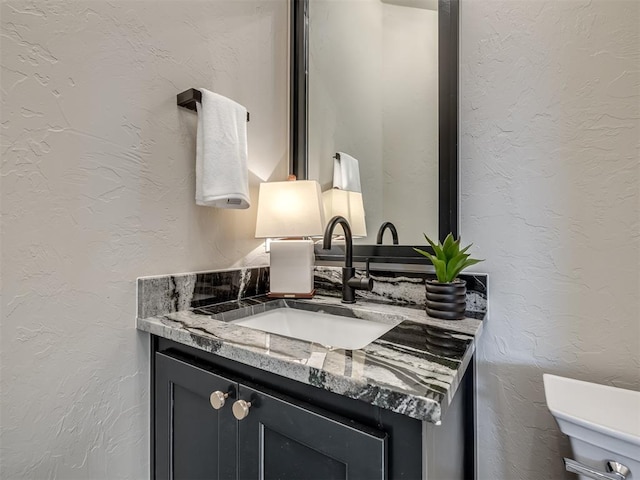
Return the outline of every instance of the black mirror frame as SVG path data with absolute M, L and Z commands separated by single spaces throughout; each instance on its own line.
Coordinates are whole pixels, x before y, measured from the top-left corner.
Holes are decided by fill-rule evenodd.
M 438 21 L 439 121 L 439 211 L 438 216 L 439 238 L 442 242 L 448 233 L 458 236 L 458 88 L 459 0 L 438 0 Z M 290 172 L 300 179 L 306 179 L 308 174 L 308 144 L 307 140 L 308 118 L 308 24 L 309 0 L 291 0 L 291 8 L 290 121 Z M 373 262 L 410 264 L 430 263 L 424 257 L 413 250 L 413 246 L 399 245 L 354 245 L 353 252 L 355 261 L 365 261 L 370 258 Z M 316 259 L 323 261 L 338 261 L 344 258 L 343 248 L 337 246 L 330 250 L 323 250 L 316 245 Z M 416 247 L 424 249 L 424 244 Z

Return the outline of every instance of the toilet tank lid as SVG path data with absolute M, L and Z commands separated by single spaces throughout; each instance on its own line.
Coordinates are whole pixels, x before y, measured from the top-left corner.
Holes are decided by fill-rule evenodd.
M 544 373 L 543 378 L 547 405 L 549 409 L 555 416 L 613 436 L 623 438 L 635 444 L 640 445 L 640 392 L 582 381 Z

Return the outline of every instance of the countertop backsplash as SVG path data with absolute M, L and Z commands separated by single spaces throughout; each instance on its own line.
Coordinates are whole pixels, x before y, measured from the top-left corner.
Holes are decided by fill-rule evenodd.
M 269 287 L 269 267 L 248 267 L 236 269 L 138 278 L 138 318 L 145 318 L 267 294 Z M 424 278 L 436 278 L 431 273 L 376 271 L 371 274 L 374 280 L 374 287 L 371 292 L 358 291 L 357 296 L 371 302 L 400 305 L 411 308 L 424 309 L 425 301 Z M 467 282 L 467 316 L 478 319 L 483 319 L 487 311 L 488 278 L 486 274 L 463 274 L 459 277 Z M 341 267 L 327 266 L 315 266 L 315 286 L 317 294 L 335 297 L 341 296 Z M 358 270 L 358 275 L 362 275 L 364 271 Z
M 266 294 L 269 286 L 269 267 L 249 267 L 236 269 L 138 278 L 138 318 L 145 318 L 205 306 Z
M 370 275 L 374 280 L 374 288 L 371 292 L 360 290 L 356 292 L 357 297 L 366 299 L 366 301 L 400 305 L 412 308 L 424 309 L 426 297 L 425 292 L 425 278 L 436 279 L 435 274 L 427 273 L 387 271 L 377 270 Z M 479 319 L 483 319 L 487 312 L 488 278 L 486 274 L 463 274 L 459 277 L 467 282 L 467 303 L 466 316 Z M 315 266 L 315 287 L 318 294 L 329 296 L 341 296 L 342 275 L 341 267 L 327 266 Z M 359 269 L 356 276 L 362 276 L 365 272 Z

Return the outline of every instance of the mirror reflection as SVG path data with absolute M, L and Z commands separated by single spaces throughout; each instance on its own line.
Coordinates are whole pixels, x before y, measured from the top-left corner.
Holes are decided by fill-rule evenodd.
M 346 206 L 342 201 L 348 197 L 331 191 L 335 188 L 361 194 L 366 227 L 353 243 L 376 244 L 381 227 L 389 221 L 395 229 L 395 235 L 390 225 L 385 227 L 384 244 L 392 244 L 393 236 L 403 245 L 424 244 L 423 233 L 438 238 L 438 23 L 437 0 L 309 0 L 309 67 L 308 124 L 309 178 L 318 180 L 325 195 L 325 204 L 344 209 L 358 210 L 357 199 Z

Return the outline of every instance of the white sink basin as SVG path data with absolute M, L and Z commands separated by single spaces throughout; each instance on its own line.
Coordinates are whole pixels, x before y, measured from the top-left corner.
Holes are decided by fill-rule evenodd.
M 363 348 L 396 326 L 400 321 L 385 323 L 341 316 L 318 312 L 283 307 L 257 314 L 231 322 L 231 323 L 267 332 L 317 343 L 330 347 L 352 350 Z

